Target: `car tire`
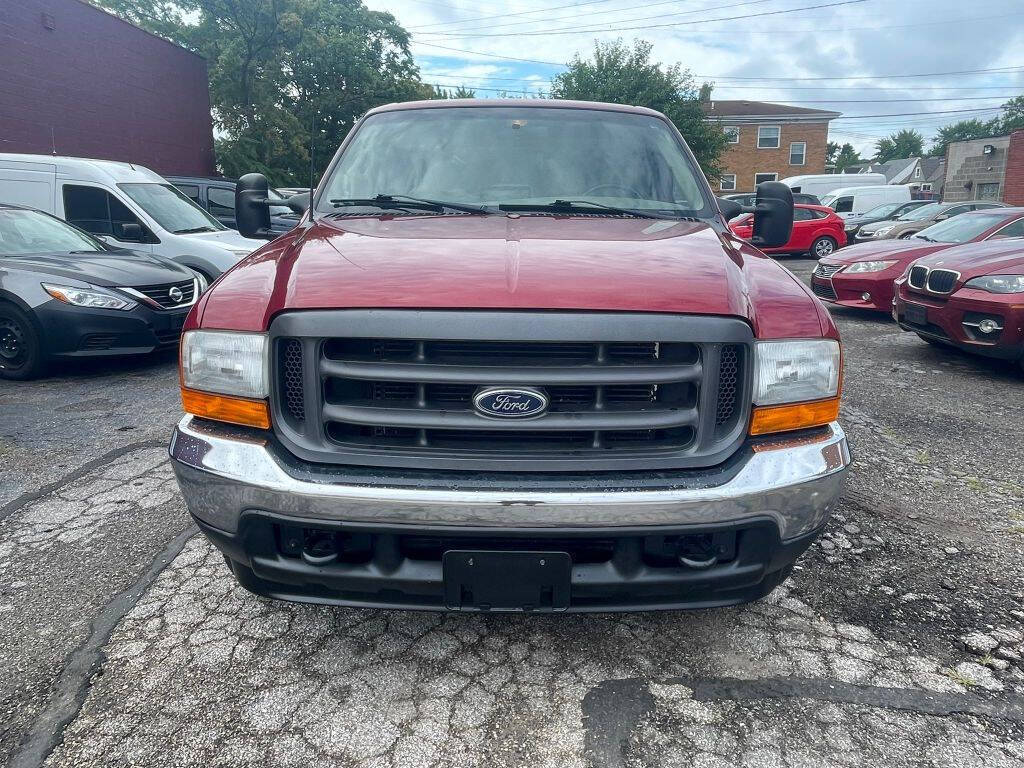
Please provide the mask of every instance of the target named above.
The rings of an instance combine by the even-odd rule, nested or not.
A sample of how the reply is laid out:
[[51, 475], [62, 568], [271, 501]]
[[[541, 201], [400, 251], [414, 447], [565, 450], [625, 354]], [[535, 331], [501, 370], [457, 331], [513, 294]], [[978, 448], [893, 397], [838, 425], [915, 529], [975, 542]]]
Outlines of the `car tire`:
[[838, 246], [838, 242], [833, 238], [827, 236], [823, 236], [816, 239], [812, 244], [808, 254], [815, 258], [824, 258], [834, 253]]
[[19, 380], [30, 380], [42, 374], [45, 368], [46, 358], [40, 337], [28, 315], [12, 304], [0, 301], [0, 379]]

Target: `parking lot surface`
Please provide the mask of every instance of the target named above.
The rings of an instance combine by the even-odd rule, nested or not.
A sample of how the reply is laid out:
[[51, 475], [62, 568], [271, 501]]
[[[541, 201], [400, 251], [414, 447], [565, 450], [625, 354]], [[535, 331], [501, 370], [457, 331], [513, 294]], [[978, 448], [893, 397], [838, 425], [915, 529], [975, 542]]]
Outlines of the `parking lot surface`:
[[[446, 615], [297, 606], [258, 599], [236, 585], [219, 555], [191, 526], [168, 465], [164, 444], [179, 411], [174, 359], [89, 364], [36, 383], [0, 384], [0, 754], [9, 766], [161, 765], [570, 766], [1023, 766], [1024, 749], [1024, 377], [1012, 366], [930, 346], [881, 317], [835, 310], [846, 346], [843, 418], [855, 457], [847, 492], [823, 539], [813, 545], [785, 585], [759, 604], [695, 613], [591, 615]], [[806, 281], [815, 262], [789, 257], [783, 261]]]

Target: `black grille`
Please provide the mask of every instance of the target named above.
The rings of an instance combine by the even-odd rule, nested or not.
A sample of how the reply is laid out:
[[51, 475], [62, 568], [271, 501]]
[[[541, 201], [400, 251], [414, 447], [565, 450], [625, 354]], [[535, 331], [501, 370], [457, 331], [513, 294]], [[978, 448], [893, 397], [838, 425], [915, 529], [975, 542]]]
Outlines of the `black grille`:
[[927, 280], [927, 286], [929, 291], [941, 294], [950, 293], [953, 289], [958, 278], [958, 273], [948, 270], [936, 269], [929, 272]]
[[836, 273], [843, 268], [844, 265], [840, 264], [836, 265], [819, 263], [812, 274], [826, 279], [830, 278]]
[[280, 343], [279, 359], [279, 373], [284, 406], [293, 420], [301, 423], [305, 417], [303, 374], [303, 352], [302, 343], [297, 339], [282, 339]]
[[[462, 332], [506, 334], [498, 340], [295, 336], [294, 330], [276, 339], [274, 406], [280, 435], [303, 459], [348, 464], [419, 467], [562, 470], [605, 460], [651, 458], [647, 466], [705, 466], [723, 458], [741, 437], [749, 407], [749, 327], [737, 320], [701, 317], [696, 326], [715, 328], [723, 324], [727, 341], [677, 341], [687, 319], [666, 317], [669, 341], [588, 341], [512, 340], [501, 318], [488, 313], [478, 324], [461, 319], [475, 313], [442, 313], [455, 320], [438, 324], [437, 334]], [[544, 393], [549, 405], [539, 416], [523, 419], [499, 419], [477, 412], [473, 399], [483, 388], [528, 387]], [[581, 325], [594, 334], [623, 321], [612, 315], [605, 324], [585, 315], [564, 315], [570, 329]], [[537, 313], [537, 323], [548, 334], [561, 332], [556, 315]], [[405, 332], [405, 312], [388, 311]], [[409, 332], [422, 336], [429, 328], [409, 322]], [[287, 328], [308, 322], [305, 318], [281, 323]], [[318, 404], [316, 414], [309, 412], [312, 400]], [[365, 320], [373, 328], [377, 316]]]
[[920, 290], [924, 289], [928, 275], [928, 268], [923, 266], [915, 266], [911, 268], [908, 278], [908, 284], [913, 288]]
[[718, 393], [716, 415], [716, 425], [720, 427], [730, 423], [736, 410], [741, 392], [742, 360], [742, 348], [736, 345], [729, 345], [722, 348], [719, 369]]
[[812, 281], [811, 287], [814, 294], [821, 298], [832, 300], [836, 300], [837, 296], [833, 287], [831, 284], [825, 284], [814, 282]]
[[[192, 303], [194, 298], [195, 283], [192, 279], [180, 282], [136, 287], [132, 289], [143, 294], [164, 308], [171, 308], [185, 306]], [[172, 299], [170, 294], [175, 287], [182, 293], [179, 300]]]
[[116, 335], [102, 334], [90, 334], [82, 338], [79, 349], [84, 350], [101, 350], [108, 349], [114, 346], [117, 340]]

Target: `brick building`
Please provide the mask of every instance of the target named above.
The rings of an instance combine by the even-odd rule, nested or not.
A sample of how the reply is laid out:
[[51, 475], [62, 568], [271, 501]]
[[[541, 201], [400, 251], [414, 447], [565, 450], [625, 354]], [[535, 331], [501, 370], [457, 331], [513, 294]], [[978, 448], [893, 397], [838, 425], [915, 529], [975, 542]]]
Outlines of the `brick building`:
[[829, 122], [841, 113], [772, 103], [743, 101], [726, 101], [710, 99], [704, 102], [704, 110], [708, 120], [719, 124], [731, 140], [722, 159], [724, 172], [715, 189], [723, 193], [754, 191], [757, 183], [768, 180], [779, 180], [790, 176], [825, 173]]
[[202, 57], [136, 27], [81, 0], [0, 0], [0, 152], [56, 154], [135, 162], [164, 174], [205, 175], [214, 173], [215, 165], [206, 62]]
[[949, 202], [982, 199], [998, 200], [1013, 205], [1024, 205], [1024, 129], [1004, 136], [949, 143], [946, 150], [945, 177], [943, 200]]

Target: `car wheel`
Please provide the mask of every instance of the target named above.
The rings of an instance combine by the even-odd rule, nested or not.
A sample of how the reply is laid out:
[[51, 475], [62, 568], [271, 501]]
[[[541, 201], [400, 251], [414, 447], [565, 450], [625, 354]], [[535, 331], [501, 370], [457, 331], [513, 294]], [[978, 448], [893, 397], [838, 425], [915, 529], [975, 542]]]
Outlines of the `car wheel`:
[[40, 376], [45, 366], [45, 358], [40, 339], [29, 317], [18, 308], [10, 304], [0, 303], [0, 378], [16, 380], [27, 380]]
[[837, 245], [837, 241], [830, 237], [824, 236], [818, 238], [813, 242], [810, 250], [810, 254], [818, 259], [826, 257], [832, 254], [836, 249]]

